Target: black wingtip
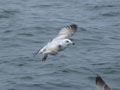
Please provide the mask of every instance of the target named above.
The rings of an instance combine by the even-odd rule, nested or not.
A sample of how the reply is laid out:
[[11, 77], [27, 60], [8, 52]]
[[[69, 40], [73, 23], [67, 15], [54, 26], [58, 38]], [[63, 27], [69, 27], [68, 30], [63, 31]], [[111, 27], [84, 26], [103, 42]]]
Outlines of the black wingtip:
[[97, 76], [96, 79], [96, 85], [102, 88], [102, 87], [104, 88], [99, 90], [104, 90], [102, 89], [106, 90], [110, 90], [109, 86], [107, 85], [103, 79], [99, 76]]
[[70, 27], [76, 30], [77, 29], [77, 25], [75, 24], [71, 24]]
[[99, 76], [97, 76], [96, 79], [96, 83], [100, 82], [98, 83], [104, 83], [103, 79]]

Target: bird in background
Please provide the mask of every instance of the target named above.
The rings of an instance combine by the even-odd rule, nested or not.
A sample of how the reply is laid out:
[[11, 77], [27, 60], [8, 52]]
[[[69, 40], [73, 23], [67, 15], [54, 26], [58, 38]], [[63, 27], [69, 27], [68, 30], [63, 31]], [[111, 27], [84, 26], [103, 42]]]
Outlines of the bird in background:
[[96, 86], [98, 90], [110, 90], [109, 86], [107, 85], [103, 79], [99, 76], [97, 76], [96, 79]]
[[46, 44], [48, 45], [45, 45], [42, 49], [38, 50], [35, 54], [35, 56], [39, 54], [43, 54], [44, 55], [42, 59], [42, 61], [46, 61], [46, 60], [49, 54], [50, 55], [54, 55], [58, 54], [58, 52], [62, 51], [69, 45], [75, 45], [75, 43], [70, 40], [69, 37], [71, 37], [73, 34], [74, 36], [74, 34], [77, 30], [77, 25], [75, 24], [71, 24], [73, 25], [66, 26], [60, 30], [60, 31], [56, 37], [51, 41]]

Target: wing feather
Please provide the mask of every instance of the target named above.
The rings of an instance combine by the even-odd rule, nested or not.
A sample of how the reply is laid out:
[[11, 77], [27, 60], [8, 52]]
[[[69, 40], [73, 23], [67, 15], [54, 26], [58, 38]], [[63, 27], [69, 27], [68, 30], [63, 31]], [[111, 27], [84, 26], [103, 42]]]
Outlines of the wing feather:
[[73, 35], [77, 30], [77, 25], [76, 24], [72, 24], [72, 25], [67, 26], [61, 29], [57, 37], [54, 39], [52, 40], [61, 39], [66, 39]]
[[96, 85], [98, 89], [99, 90], [110, 90], [110, 89], [103, 79], [99, 76], [97, 76], [96, 79]]

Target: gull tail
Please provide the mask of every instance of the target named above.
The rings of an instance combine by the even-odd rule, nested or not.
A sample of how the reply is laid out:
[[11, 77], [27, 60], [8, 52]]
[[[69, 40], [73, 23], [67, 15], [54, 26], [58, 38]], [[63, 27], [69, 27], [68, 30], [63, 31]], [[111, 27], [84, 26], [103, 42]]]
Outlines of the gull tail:
[[35, 56], [41, 53], [42, 53], [40, 48], [36, 53], [32, 54]]
[[45, 47], [41, 49], [39, 49], [35, 54], [34, 52], [34, 56], [35, 56], [42, 53], [46, 50]]
[[110, 90], [109, 86], [107, 85], [103, 79], [99, 76], [97, 76], [96, 79], [96, 85], [98, 89], [99, 90]]
[[48, 53], [47, 55], [46, 53], [42, 59], [42, 61], [46, 61], [47, 57], [48, 57]]

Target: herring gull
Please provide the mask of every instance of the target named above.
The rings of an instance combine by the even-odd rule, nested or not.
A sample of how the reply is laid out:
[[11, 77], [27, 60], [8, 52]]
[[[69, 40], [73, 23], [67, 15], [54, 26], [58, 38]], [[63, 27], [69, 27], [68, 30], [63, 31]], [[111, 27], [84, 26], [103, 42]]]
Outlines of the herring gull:
[[42, 61], [45, 61], [47, 59], [48, 55], [55, 55], [60, 51], [64, 50], [67, 46], [71, 44], [73, 45], [76, 44], [72, 42], [69, 38], [71, 36], [77, 31], [77, 25], [75, 24], [71, 24], [73, 25], [66, 26], [60, 30], [60, 31], [56, 37], [51, 41], [46, 44], [48, 45], [46, 45], [41, 49], [38, 50], [35, 54], [35, 55], [42, 54], [44, 55], [42, 59]]

